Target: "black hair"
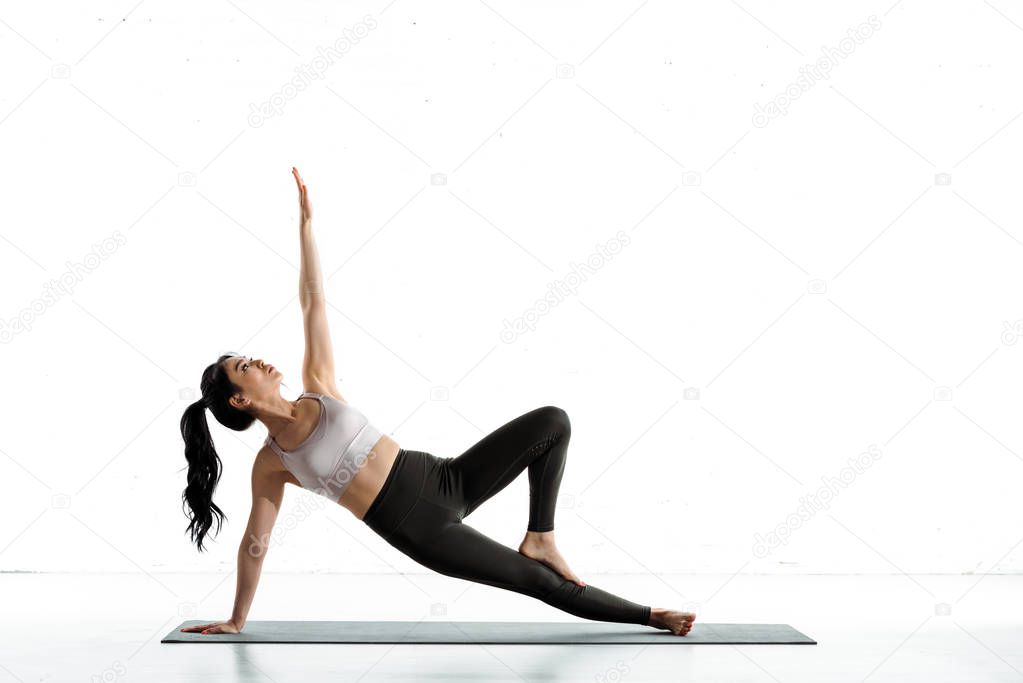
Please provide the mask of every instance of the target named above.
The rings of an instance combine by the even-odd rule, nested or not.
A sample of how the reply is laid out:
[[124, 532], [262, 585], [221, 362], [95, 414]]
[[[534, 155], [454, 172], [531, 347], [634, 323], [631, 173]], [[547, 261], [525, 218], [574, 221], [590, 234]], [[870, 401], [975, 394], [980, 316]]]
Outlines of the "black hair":
[[203, 372], [200, 386], [202, 397], [187, 407], [179, 424], [185, 447], [185, 455], [188, 464], [187, 485], [182, 494], [182, 510], [187, 505], [190, 509], [190, 523], [186, 529], [201, 553], [204, 549], [203, 542], [216, 516], [218, 534], [226, 515], [211, 499], [222, 472], [222, 464], [213, 444], [205, 413], [208, 407], [219, 423], [232, 430], [243, 431], [251, 426], [256, 419], [251, 413], [234, 407], [229, 402], [230, 397], [242, 391], [229, 377], [223, 361], [241, 354], [228, 353], [220, 356], [216, 362], [208, 366]]

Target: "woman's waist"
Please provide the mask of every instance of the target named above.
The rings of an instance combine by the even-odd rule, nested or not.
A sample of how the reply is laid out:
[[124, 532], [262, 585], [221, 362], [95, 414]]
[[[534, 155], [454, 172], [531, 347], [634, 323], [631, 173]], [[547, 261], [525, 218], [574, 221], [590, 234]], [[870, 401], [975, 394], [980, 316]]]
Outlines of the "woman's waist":
[[362, 519], [369, 526], [380, 535], [387, 537], [398, 529], [424, 496], [428, 496], [433, 487], [428, 485], [436, 479], [439, 470], [443, 469], [444, 460], [427, 452], [402, 449]]
[[401, 449], [399, 444], [386, 434], [381, 436], [369, 450], [355, 457], [345, 456], [337, 467], [347, 467], [353, 469], [351, 480], [338, 502], [346, 506], [349, 501], [368, 500], [363, 507], [367, 506], [382, 485]]

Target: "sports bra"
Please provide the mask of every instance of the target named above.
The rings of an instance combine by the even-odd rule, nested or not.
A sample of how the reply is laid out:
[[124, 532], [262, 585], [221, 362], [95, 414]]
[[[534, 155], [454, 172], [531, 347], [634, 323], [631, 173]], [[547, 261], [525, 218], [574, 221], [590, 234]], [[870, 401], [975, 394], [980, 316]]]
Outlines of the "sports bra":
[[332, 396], [313, 392], [304, 392], [298, 398], [311, 397], [317, 398], [321, 405], [318, 423], [310, 435], [295, 449], [288, 451], [282, 449], [269, 433], [264, 443], [279, 455], [284, 465], [298, 480], [302, 487], [335, 502], [339, 500], [356, 474], [364, 464], [373, 447], [383, 434], [357, 408]]

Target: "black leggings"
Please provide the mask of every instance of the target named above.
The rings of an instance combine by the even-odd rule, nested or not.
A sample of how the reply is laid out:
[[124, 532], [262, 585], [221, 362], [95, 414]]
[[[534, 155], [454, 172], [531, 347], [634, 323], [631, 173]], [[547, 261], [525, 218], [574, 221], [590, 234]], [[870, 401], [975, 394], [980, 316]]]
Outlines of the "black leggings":
[[571, 614], [593, 620], [648, 625], [651, 608], [616, 596], [591, 585], [581, 586], [565, 578], [546, 565], [493, 540], [461, 520], [513, 480], [527, 467], [530, 497], [528, 531], [553, 531], [556, 500], [562, 477], [571, 430], [567, 412], [555, 406], [545, 406], [526, 413], [505, 424], [455, 458], [442, 458], [423, 451], [401, 449], [382, 487], [362, 519], [374, 532], [418, 563], [446, 575], [525, 594]]

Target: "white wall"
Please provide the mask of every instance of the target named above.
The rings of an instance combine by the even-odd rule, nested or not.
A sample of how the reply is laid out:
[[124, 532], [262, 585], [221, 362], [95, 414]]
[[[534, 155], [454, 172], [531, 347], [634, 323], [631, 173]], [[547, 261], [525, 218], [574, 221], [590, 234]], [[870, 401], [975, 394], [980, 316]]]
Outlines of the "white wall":
[[[406, 448], [452, 457], [522, 411], [553, 403], [570, 412], [573, 434], [558, 516], [559, 542], [579, 572], [1018, 572], [1023, 566], [1021, 376], [1023, 361], [1023, 206], [1019, 201], [1023, 120], [1021, 10], [1006, 2], [728, 3], [431, 3], [190, 3], [7, 4], [2, 12], [0, 114], [2, 395], [0, 569], [7, 571], [229, 571], [248, 512], [248, 468], [266, 433], [260, 423], [241, 435], [212, 424], [226, 471], [216, 498], [230, 519], [207, 555], [189, 545], [180, 504], [185, 464], [178, 423], [206, 365], [226, 350], [267, 358], [284, 372], [288, 399], [300, 393], [303, 338], [297, 294], [297, 199], [289, 167], [297, 165], [310, 185], [341, 391]], [[290, 486], [266, 571], [425, 571], [384, 543], [344, 509]], [[527, 486], [524, 475], [466, 521], [512, 546], [525, 530]], [[538, 305], [551, 283], [568, 281], [573, 291], [550, 308]], [[352, 30], [362, 35], [329, 65], [319, 56]], [[299, 93], [282, 90], [299, 71], [321, 74]], [[505, 323], [526, 316], [533, 328], [503, 340]], [[801, 504], [827, 490], [827, 506], [798, 516]], [[762, 109], [791, 87], [784, 116]], [[821, 60], [830, 75], [798, 79]], [[257, 117], [251, 113], [272, 99], [279, 110]], [[866, 467], [843, 471], [861, 453]]]

